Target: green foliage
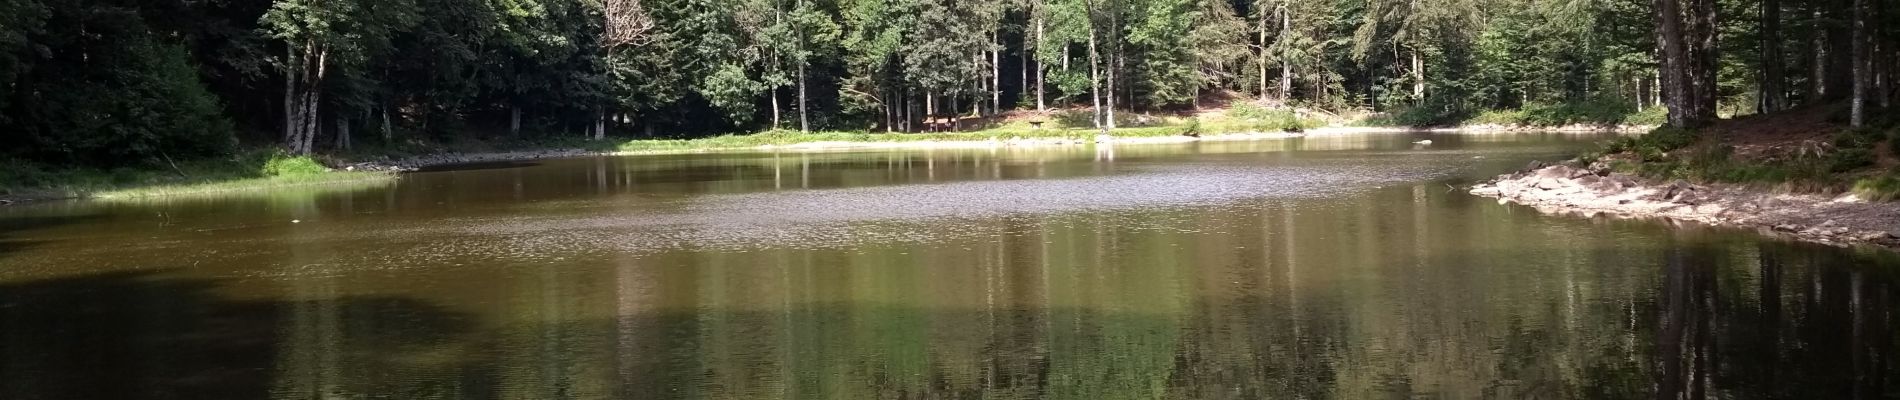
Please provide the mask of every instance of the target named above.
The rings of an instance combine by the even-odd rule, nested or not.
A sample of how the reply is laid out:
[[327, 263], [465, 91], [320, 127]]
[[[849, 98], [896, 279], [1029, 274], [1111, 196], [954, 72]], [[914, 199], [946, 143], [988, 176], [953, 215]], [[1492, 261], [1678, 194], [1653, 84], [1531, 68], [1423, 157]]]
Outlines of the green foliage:
[[1874, 201], [1892, 201], [1900, 199], [1900, 173], [1890, 172], [1885, 174], [1861, 179], [1855, 182], [1852, 188], [1852, 192], [1862, 198]]
[[47, 7], [42, 30], [23, 36], [33, 43], [28, 51], [34, 66], [7, 71], [16, 79], [0, 87], [0, 98], [21, 99], [0, 110], [0, 154], [55, 164], [112, 166], [156, 165], [163, 158], [203, 156], [228, 152], [233, 144], [232, 129], [217, 100], [200, 81], [185, 49], [152, 34], [138, 14], [112, 13], [77, 7]]
[[1236, 101], [1230, 105], [1225, 115], [1226, 119], [1218, 125], [1229, 131], [1285, 131], [1296, 132], [1323, 125], [1323, 123], [1303, 119], [1291, 110], [1266, 108], [1249, 101]]
[[331, 170], [309, 156], [292, 156], [281, 153], [273, 153], [264, 162], [259, 172], [265, 177], [307, 176], [325, 173]]

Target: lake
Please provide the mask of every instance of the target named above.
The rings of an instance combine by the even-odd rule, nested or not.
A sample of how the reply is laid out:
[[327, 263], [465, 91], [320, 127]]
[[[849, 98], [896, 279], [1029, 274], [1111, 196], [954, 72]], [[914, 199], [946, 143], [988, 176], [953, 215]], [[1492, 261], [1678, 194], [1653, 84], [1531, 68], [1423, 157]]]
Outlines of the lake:
[[467, 165], [409, 174], [386, 186], [300, 189], [135, 201], [64, 202], [0, 208], [0, 398], [15, 399], [740, 399], [763, 398], [858, 399], [1029, 398], [1072, 399], [1431, 398], [1900, 398], [1896, 301], [1900, 263], [1891, 252], [1794, 243], [1746, 231], [1538, 213], [1463, 193], [1467, 184], [1541, 160], [1565, 159], [1610, 136], [1552, 133], [1430, 136], [1385, 134], [1175, 144], [893, 151], [747, 152], [588, 158]]

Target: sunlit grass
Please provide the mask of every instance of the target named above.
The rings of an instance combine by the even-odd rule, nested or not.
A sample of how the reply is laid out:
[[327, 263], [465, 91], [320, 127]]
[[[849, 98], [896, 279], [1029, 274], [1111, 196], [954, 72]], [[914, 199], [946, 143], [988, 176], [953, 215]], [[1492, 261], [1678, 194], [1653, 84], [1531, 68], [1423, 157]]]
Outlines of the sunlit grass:
[[74, 198], [121, 199], [198, 194], [225, 194], [244, 191], [260, 192], [290, 187], [342, 185], [356, 187], [386, 184], [396, 178], [394, 173], [379, 172], [332, 171], [309, 156], [288, 156], [273, 150], [257, 150], [222, 159], [214, 159], [139, 168], [126, 167], [110, 169], [86, 168], [60, 168], [18, 161], [0, 162], [5, 168], [0, 171], [0, 195], [34, 199], [61, 199]]

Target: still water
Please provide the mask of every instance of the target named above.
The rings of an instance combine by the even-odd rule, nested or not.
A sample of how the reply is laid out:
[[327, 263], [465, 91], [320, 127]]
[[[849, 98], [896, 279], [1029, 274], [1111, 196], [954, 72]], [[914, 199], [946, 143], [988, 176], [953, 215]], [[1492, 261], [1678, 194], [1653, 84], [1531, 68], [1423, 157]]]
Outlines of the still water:
[[1455, 187], [1541, 159], [1563, 158], [1606, 138], [1592, 135], [1437, 136], [1428, 148], [1406, 135], [1337, 136], [1245, 142], [1097, 147], [790, 153], [727, 153], [574, 159], [478, 165], [411, 174], [385, 187], [313, 189], [135, 202], [69, 202], [0, 209], [0, 399], [728, 399], [775, 398], [844, 399], [1039, 398], [1061, 399], [1444, 398], [1900, 398], [1895, 305], [1900, 262], [1885, 252], [1797, 244], [1739, 231], [1545, 215], [1461, 193]]

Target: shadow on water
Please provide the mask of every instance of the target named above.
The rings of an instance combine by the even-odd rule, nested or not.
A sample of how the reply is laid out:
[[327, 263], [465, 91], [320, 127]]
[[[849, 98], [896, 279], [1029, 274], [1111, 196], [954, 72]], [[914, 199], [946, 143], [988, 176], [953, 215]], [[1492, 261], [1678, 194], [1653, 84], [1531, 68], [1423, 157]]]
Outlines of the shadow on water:
[[463, 171], [494, 170], [503, 169], [524, 168], [542, 165], [538, 162], [522, 161], [496, 161], [494, 162], [479, 162], [436, 165], [419, 168], [415, 172], [440, 172]]
[[24, 239], [13, 237], [18, 233], [51, 228], [54, 227], [103, 219], [102, 215], [72, 215], [70, 216], [12, 217], [0, 218], [0, 257], [45, 242], [43, 239]]
[[[411, 300], [396, 298], [352, 298], [298, 302], [233, 300], [214, 293], [219, 284], [210, 280], [170, 279], [158, 273], [119, 273], [33, 282], [0, 284], [0, 372], [0, 390], [10, 399], [210, 399], [323, 398], [331, 388], [298, 386], [294, 374], [327, 367], [348, 366], [359, 378], [390, 369], [391, 365], [415, 365], [409, 358], [465, 333], [469, 328], [462, 316]], [[335, 327], [336, 334], [317, 338], [300, 338], [301, 326]], [[302, 339], [321, 343], [320, 347], [305, 349], [285, 345]], [[312, 309], [335, 309], [340, 313], [324, 318]]]

